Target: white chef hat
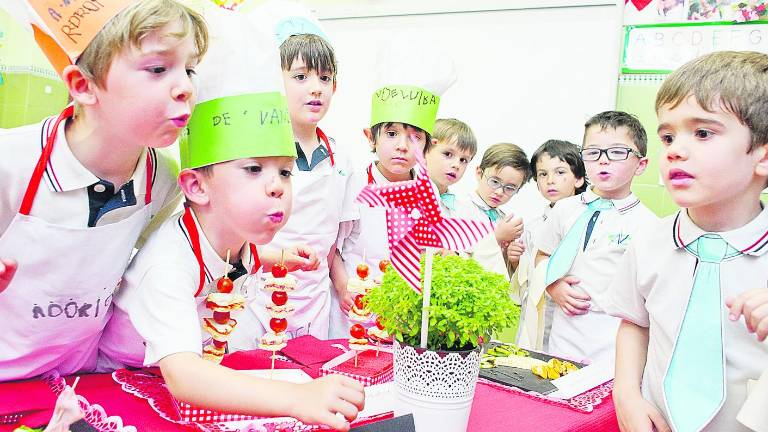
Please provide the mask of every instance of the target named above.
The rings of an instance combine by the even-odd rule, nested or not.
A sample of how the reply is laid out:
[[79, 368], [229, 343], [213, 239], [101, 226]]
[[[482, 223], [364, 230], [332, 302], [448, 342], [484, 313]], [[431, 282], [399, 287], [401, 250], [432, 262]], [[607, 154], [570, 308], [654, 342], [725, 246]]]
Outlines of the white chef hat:
[[244, 14], [210, 6], [201, 12], [209, 27], [209, 50], [196, 69], [198, 102], [191, 118], [187, 133], [180, 143], [182, 168], [193, 168], [231, 160], [251, 157], [284, 156], [297, 157], [285, 96], [279, 56], [271, 34], [256, 27]]
[[370, 126], [386, 122], [396, 122], [409, 124], [418, 127], [431, 134], [434, 126], [441, 96], [457, 80], [455, 64], [448, 54], [440, 52], [431, 47], [423, 47], [419, 50], [415, 47], [388, 46], [382, 48], [377, 55], [379, 61], [377, 67], [378, 75], [374, 92], [372, 98]]

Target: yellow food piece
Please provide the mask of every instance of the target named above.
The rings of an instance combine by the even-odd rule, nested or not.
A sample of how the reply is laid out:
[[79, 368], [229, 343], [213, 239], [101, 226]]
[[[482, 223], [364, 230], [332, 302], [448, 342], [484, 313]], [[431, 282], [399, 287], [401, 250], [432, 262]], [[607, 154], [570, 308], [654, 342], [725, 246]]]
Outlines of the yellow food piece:
[[556, 379], [578, 369], [575, 365], [567, 361], [563, 361], [553, 358], [548, 362], [534, 365], [530, 368], [533, 374], [545, 379]]
[[546, 377], [549, 379], [556, 379], [560, 377], [560, 375], [558, 371], [555, 368], [551, 367], [545, 367], [548, 376]]
[[545, 370], [546, 365], [538, 365], [533, 367], [532, 366], [531, 370], [533, 374], [545, 379], [547, 379], [547, 374]]

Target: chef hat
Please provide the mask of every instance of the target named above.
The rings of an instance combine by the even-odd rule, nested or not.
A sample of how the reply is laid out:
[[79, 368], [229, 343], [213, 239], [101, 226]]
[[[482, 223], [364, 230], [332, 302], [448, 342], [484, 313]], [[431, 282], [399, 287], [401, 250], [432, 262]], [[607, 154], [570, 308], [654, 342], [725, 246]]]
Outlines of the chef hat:
[[381, 123], [390, 122], [406, 123], [418, 127], [431, 134], [434, 126], [441, 96], [456, 80], [456, 72], [453, 60], [446, 54], [438, 52], [431, 48], [417, 49], [412, 46], [385, 47], [377, 56], [379, 63], [376, 68], [379, 72], [376, 88], [372, 96], [371, 117], [371, 126]]
[[331, 43], [320, 23], [310, 10], [299, 4], [282, 0], [271, 0], [260, 4], [248, 10], [248, 14], [258, 25], [268, 29], [272, 29], [278, 46], [282, 45], [288, 38], [295, 35], [308, 34], [316, 35]]
[[38, 44], [56, 70], [61, 73], [66, 66], [74, 63], [108, 21], [137, 0], [3, 0], [3, 7], [20, 21], [25, 24], [30, 24]]
[[279, 54], [269, 33], [261, 31], [241, 14], [213, 6], [202, 11], [209, 28], [209, 48], [206, 55], [196, 69], [198, 101], [185, 134], [180, 141], [181, 163], [182, 168], [195, 168], [231, 160], [254, 157], [283, 156], [297, 157], [281, 72]]

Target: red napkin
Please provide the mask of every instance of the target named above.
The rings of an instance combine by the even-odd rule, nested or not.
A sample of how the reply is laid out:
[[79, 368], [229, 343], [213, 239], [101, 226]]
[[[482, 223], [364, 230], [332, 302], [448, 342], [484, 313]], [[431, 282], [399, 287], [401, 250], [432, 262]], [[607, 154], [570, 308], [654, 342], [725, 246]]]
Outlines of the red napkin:
[[357, 366], [355, 366], [354, 357], [332, 368], [336, 371], [364, 376], [372, 377], [393, 367], [393, 355], [387, 352], [380, 352], [377, 358], [375, 350], [367, 350], [359, 353], [358, 358]]
[[281, 352], [301, 365], [309, 366], [324, 363], [342, 354], [344, 352], [336, 347], [331, 346], [334, 344], [340, 344], [346, 347], [346, 339], [330, 340], [320, 340], [310, 335], [306, 335], [293, 339], [289, 340], [287, 345]]
[[[248, 351], [239, 351], [225, 356], [221, 364], [232, 369], [242, 370], [263, 369], [270, 369], [272, 352], [264, 350], [252, 350]], [[275, 369], [297, 369], [302, 367], [301, 365], [277, 359], [275, 361]]]
[[[24, 413], [18, 424], [23, 424], [34, 426], [45, 424], [50, 420], [56, 401], [56, 396], [47, 384], [39, 379], [10, 382], [0, 384], [0, 416], [20, 413]], [[8, 425], [0, 426], [0, 431], [4, 430], [6, 426], [12, 431], [12, 428]]]

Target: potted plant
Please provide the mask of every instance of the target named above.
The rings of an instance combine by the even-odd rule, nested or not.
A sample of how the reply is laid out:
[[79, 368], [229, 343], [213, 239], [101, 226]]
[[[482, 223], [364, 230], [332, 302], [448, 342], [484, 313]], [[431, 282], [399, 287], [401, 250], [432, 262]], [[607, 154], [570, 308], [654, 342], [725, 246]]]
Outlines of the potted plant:
[[511, 326], [517, 321], [519, 309], [512, 301], [509, 294], [509, 282], [504, 276], [484, 270], [476, 261], [455, 256], [435, 256], [432, 268], [431, 297], [428, 313], [429, 318], [427, 348], [419, 348], [422, 311], [422, 297], [409, 286], [395, 271], [389, 270], [385, 273], [381, 285], [366, 295], [367, 307], [379, 316], [386, 330], [394, 338], [394, 377], [397, 406], [396, 411], [413, 412], [418, 430], [462, 431], [466, 429], [479, 370], [480, 350], [483, 342], [488, 341], [493, 334]]

